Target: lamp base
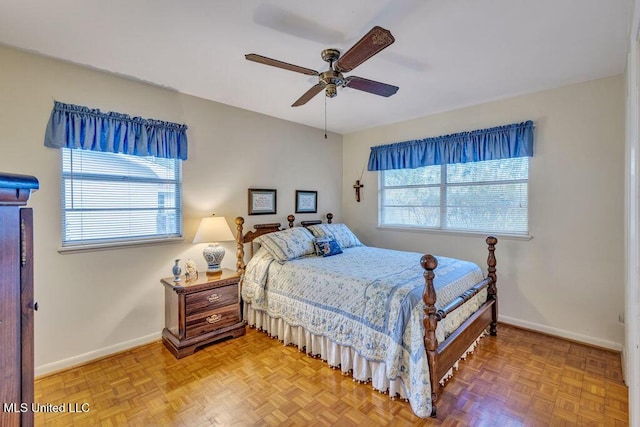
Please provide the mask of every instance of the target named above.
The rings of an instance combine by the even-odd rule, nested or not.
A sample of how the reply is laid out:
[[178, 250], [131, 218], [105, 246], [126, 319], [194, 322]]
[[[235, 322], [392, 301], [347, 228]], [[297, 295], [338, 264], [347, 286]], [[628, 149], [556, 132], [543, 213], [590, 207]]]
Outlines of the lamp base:
[[203, 255], [206, 261], [208, 266], [207, 270], [207, 274], [213, 274], [221, 272], [222, 270], [220, 266], [221, 262], [224, 257], [225, 253], [225, 249], [218, 243], [212, 243], [203, 249]]

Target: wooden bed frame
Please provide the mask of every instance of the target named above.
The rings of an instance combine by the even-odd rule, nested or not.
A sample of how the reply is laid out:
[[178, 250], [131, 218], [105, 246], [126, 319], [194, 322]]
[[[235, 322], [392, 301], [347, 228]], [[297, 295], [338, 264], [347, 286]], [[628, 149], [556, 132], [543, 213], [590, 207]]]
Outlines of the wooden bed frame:
[[[436, 300], [436, 292], [433, 282], [437, 261], [433, 255], [427, 254], [421, 257], [421, 266], [424, 270], [425, 286], [423, 294], [425, 316], [423, 322], [425, 329], [424, 343], [429, 366], [431, 387], [432, 407], [431, 417], [436, 417], [436, 404], [441, 392], [440, 381], [473, 344], [488, 326], [491, 336], [497, 335], [497, 321], [498, 317], [497, 282], [495, 249], [498, 239], [490, 235], [486, 240], [488, 247], [488, 272], [487, 277], [459, 296], [445, 307], [439, 310], [435, 308]], [[436, 329], [439, 321], [443, 319], [478, 293], [487, 287], [487, 300], [480, 308], [441, 343], [436, 339]], [[235, 220], [236, 227], [237, 259], [236, 267], [239, 273], [244, 274], [246, 265], [244, 261], [244, 243], [250, 243], [252, 257], [254, 250], [253, 240], [264, 234], [282, 230], [280, 223], [259, 224], [254, 225], [254, 229], [243, 234], [244, 218], [238, 216]], [[301, 225], [305, 227], [316, 224], [321, 224], [320, 219], [311, 221], [301, 221]], [[289, 228], [293, 228], [295, 217], [290, 214], [287, 218]], [[332, 224], [333, 214], [327, 213], [327, 223]]]

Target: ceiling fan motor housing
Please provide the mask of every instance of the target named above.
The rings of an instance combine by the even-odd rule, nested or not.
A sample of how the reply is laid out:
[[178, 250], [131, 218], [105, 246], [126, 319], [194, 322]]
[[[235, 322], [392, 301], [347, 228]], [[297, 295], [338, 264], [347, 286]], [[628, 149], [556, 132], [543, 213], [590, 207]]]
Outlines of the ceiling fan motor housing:
[[328, 70], [319, 74], [319, 82], [326, 85], [325, 90], [326, 96], [332, 98], [337, 95], [337, 86], [342, 86], [344, 79], [343, 74], [334, 70]]

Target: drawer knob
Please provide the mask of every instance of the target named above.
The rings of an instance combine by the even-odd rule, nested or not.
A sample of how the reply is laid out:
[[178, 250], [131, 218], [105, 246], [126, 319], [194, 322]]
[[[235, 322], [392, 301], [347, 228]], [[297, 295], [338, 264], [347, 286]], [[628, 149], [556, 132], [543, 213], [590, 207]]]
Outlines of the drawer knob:
[[222, 316], [223, 315], [217, 314], [215, 314], [211, 316], [206, 318], [207, 323], [212, 324], [213, 324], [221, 320]]
[[216, 293], [212, 294], [208, 297], [208, 301], [210, 302], [214, 302], [220, 300], [221, 296], [218, 294], [214, 294]]

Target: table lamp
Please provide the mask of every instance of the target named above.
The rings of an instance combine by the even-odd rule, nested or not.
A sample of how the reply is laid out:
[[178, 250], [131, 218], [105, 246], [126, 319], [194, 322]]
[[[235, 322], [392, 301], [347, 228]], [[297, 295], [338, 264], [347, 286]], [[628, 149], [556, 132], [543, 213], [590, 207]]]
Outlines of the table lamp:
[[225, 249], [217, 242], [224, 241], [230, 241], [235, 240], [233, 235], [224, 217], [217, 217], [213, 215], [202, 219], [196, 233], [193, 243], [208, 243], [209, 245], [203, 249], [203, 255], [208, 265], [207, 273], [217, 273], [221, 271], [220, 264], [225, 254]]

